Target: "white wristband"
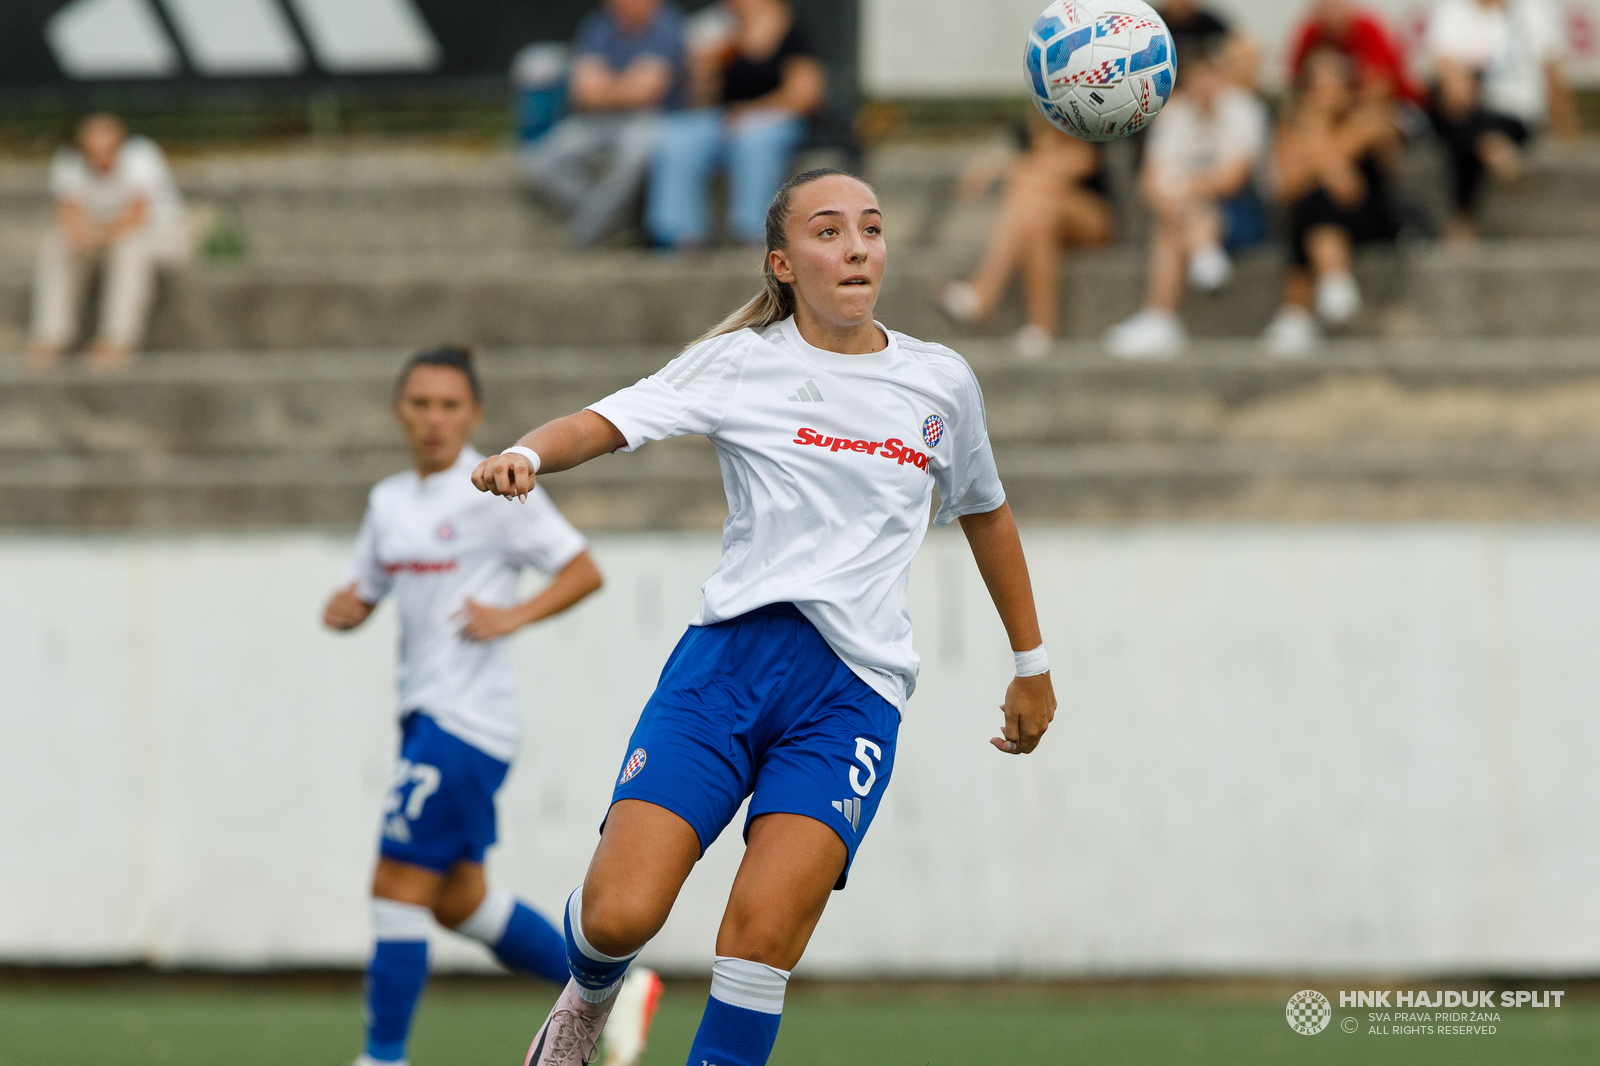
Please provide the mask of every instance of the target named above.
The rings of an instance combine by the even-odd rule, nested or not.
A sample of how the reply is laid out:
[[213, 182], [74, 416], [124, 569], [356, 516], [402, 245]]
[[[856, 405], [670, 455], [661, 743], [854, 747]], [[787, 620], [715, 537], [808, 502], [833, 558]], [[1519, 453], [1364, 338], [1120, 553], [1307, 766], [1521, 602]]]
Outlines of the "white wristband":
[[514, 446], [504, 450], [501, 454], [506, 455], [514, 454], [522, 456], [530, 462], [533, 471], [536, 475], [541, 470], [541, 459], [537, 452], [523, 446]]
[[1050, 668], [1048, 656], [1045, 648], [1042, 644], [1035, 649], [1025, 652], [1014, 652], [1015, 668], [1016, 676], [1023, 677], [1040, 675], [1048, 672]]

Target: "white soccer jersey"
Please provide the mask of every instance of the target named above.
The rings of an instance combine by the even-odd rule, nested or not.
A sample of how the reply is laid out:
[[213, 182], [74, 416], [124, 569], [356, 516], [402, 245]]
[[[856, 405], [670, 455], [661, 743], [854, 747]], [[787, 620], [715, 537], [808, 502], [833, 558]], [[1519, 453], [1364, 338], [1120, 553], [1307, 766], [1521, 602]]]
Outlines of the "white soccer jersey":
[[413, 470], [384, 479], [373, 488], [346, 578], [364, 602], [376, 604], [393, 590], [397, 600], [401, 633], [398, 685], [400, 713], [423, 710], [447, 731], [501, 761], [512, 761], [521, 735], [521, 713], [513, 667], [505, 641], [475, 642], [463, 637], [460, 613], [467, 599], [506, 609], [518, 602], [519, 570], [530, 565], [548, 575], [558, 572], [586, 548], [585, 538], [563, 518], [542, 488], [536, 487], [524, 506], [478, 491], [469, 478], [483, 457], [468, 446], [450, 469], [422, 478]]
[[650, 441], [688, 434], [706, 434], [717, 450], [729, 505], [720, 564], [704, 585], [702, 605], [691, 625], [714, 624], [770, 603], [793, 602], [855, 673], [902, 711], [919, 673], [906, 594], [911, 561], [924, 537], [935, 483], [942, 499], [937, 524], [1000, 507], [1005, 498], [988, 440], [981, 391], [967, 363], [947, 348], [889, 332], [884, 352], [845, 356], [813, 347], [802, 338], [792, 318], [758, 333], [746, 329], [695, 345], [654, 375], [591, 406], [624, 434], [629, 452]]

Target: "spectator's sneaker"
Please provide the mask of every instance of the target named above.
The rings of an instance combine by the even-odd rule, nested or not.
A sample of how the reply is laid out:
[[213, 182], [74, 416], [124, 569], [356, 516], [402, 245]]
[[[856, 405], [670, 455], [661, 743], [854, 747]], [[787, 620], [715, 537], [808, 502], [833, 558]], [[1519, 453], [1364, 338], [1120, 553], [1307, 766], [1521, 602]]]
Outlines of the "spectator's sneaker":
[[1321, 341], [1315, 320], [1310, 312], [1301, 307], [1286, 305], [1279, 310], [1264, 334], [1263, 341], [1269, 352], [1278, 358], [1302, 358], [1312, 355]]
[[1352, 274], [1341, 272], [1326, 275], [1318, 279], [1315, 289], [1314, 303], [1317, 315], [1325, 323], [1331, 326], [1344, 326], [1359, 313], [1362, 307], [1362, 297], [1358, 286]]
[[1233, 277], [1233, 264], [1225, 251], [1220, 246], [1212, 245], [1198, 250], [1190, 257], [1188, 265], [1188, 277], [1191, 287], [1202, 292], [1214, 292], [1225, 286]]
[[581, 998], [576, 981], [570, 980], [530, 1046], [523, 1066], [585, 1066], [592, 1061], [596, 1048], [609, 1016], [618, 999], [616, 991], [599, 1003], [591, 1003]]
[[947, 284], [942, 291], [940, 298], [940, 305], [945, 314], [957, 323], [970, 324], [978, 319], [982, 310], [980, 297], [974, 287], [966, 282], [954, 281]]
[[616, 997], [616, 1003], [605, 1029], [602, 1062], [603, 1066], [637, 1066], [646, 1045], [646, 1039], [662, 993], [662, 981], [652, 970], [635, 965], [630, 971]]
[[1046, 330], [1039, 326], [1030, 324], [1024, 326], [1014, 335], [1012, 343], [1014, 349], [1021, 358], [1032, 361], [1042, 359], [1049, 355], [1054, 346], [1055, 338]]
[[1187, 343], [1186, 333], [1179, 316], [1167, 311], [1147, 309], [1139, 312], [1129, 319], [1109, 329], [1104, 336], [1104, 346], [1111, 355], [1124, 359], [1171, 359], [1181, 354]]

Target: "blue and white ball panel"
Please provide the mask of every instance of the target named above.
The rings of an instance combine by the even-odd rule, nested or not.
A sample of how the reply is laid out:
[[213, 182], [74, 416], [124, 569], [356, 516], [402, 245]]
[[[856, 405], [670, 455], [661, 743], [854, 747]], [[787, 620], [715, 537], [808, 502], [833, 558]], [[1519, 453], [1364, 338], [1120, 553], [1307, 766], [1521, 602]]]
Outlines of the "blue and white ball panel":
[[703, 852], [719, 837], [748, 795], [750, 802], [745, 831], [756, 817], [774, 813], [799, 814], [830, 826], [846, 846], [848, 857], [837, 886], [843, 888], [859, 844], [869, 829], [892, 773], [900, 713], [845, 665], [808, 620], [790, 604], [778, 604], [714, 625], [690, 627], [672, 654], [634, 732], [613, 793], [613, 802], [635, 799], [661, 806], [683, 818], [695, 830]]
[[482, 863], [486, 850], [497, 841], [495, 797], [510, 767], [444, 730], [426, 712], [412, 712], [403, 719], [400, 754], [385, 802], [380, 853], [387, 858], [444, 873], [459, 861]]
[[1139, 131], [1164, 106], [1172, 91], [1175, 69], [1171, 35], [1158, 14], [1141, 0], [1056, 0], [1033, 25], [1025, 52], [1025, 66], [1030, 90], [1042, 114], [1064, 132], [1092, 141], [1112, 140]]

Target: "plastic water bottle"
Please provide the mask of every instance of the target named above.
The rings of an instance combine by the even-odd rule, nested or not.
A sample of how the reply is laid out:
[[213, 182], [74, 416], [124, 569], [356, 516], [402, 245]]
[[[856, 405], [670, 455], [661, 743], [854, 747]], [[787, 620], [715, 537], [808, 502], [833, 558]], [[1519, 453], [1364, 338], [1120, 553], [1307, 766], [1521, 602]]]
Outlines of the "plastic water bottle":
[[515, 132], [519, 143], [526, 145], [539, 140], [562, 118], [565, 111], [570, 50], [566, 44], [545, 42], [527, 45], [518, 51], [513, 59], [511, 77], [514, 99]]

